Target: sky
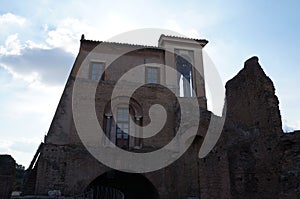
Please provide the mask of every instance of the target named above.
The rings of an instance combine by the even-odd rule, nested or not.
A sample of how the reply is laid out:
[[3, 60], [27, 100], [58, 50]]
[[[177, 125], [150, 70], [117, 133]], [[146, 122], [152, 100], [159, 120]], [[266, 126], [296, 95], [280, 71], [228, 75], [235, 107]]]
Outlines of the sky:
[[279, 99], [284, 131], [292, 131], [300, 128], [300, 116], [299, 112], [300, 100], [299, 86], [300, 82], [300, 65], [298, 61], [300, 50], [300, 1], [296, 0], [279, 1], [241, 0], [243, 1], [223, 0], [206, 1], [202, 0], [181, 1], [169, 0], [161, 1], [157, 0], [151, 1], [105, 1], [97, 0], [83, 1], [67, 0], [63, 1], [33, 0], [22, 1], [0, 0], [0, 132], [0, 154], [11, 154], [18, 163], [27, 167], [48, 130], [64, 87], [67, 78], [79, 49], [79, 42], [81, 34], [85, 34], [85, 39], [98, 40], [107, 40], [114, 36], [127, 31], [144, 28], [154, 28], [167, 29], [191, 37], [205, 39], [210, 41], [204, 49], [215, 64], [224, 83], [236, 75], [242, 68], [245, 60], [255, 55], [259, 57], [260, 63], [268, 76], [273, 80], [277, 95]]

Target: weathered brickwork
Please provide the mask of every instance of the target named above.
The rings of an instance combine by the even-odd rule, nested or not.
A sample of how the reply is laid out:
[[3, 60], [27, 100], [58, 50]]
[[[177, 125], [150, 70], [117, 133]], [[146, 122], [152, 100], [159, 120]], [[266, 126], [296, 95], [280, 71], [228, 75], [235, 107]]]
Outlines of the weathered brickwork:
[[[143, 174], [139, 174], [154, 186], [153, 198], [169, 199], [180, 199], [192, 197], [209, 199], [222, 198], [298, 198], [300, 189], [299, 180], [299, 152], [300, 142], [298, 133], [288, 134], [283, 134], [278, 101], [272, 81], [265, 74], [258, 62], [258, 57], [253, 57], [245, 62], [244, 68], [231, 80], [226, 83], [226, 91], [227, 113], [224, 129], [217, 144], [207, 157], [198, 159], [198, 153], [206, 133], [212, 114], [206, 110], [206, 104], [204, 84], [198, 82], [198, 99], [201, 109], [200, 125], [195, 140], [186, 153], [172, 164], [157, 171]], [[90, 185], [96, 182], [103, 183], [99, 177], [106, 175], [106, 181], [118, 175], [109, 168], [102, 164], [89, 154], [78, 137], [72, 115], [72, 95], [75, 77], [86, 56], [99, 42], [90, 41], [82, 39], [80, 51], [75, 62], [43, 146], [34, 168], [37, 172], [33, 179], [35, 186], [31, 190], [27, 190], [28, 194], [47, 195], [48, 190], [60, 190], [64, 196], [72, 196], [82, 193], [88, 189]], [[133, 111], [133, 117], [137, 117], [142, 113], [144, 125], [150, 122], [148, 113], [151, 105], [159, 102], [167, 111], [168, 117], [165, 125], [161, 132], [153, 137], [131, 142], [127, 150], [135, 150], [139, 147], [140, 152], [147, 152], [159, 149], [167, 143], [174, 137], [178, 124], [179, 107], [176, 97], [173, 93], [161, 86], [146, 85], [138, 89], [132, 97], [130, 106]], [[110, 95], [119, 76], [130, 69], [132, 63], [136, 65], [144, 64], [146, 59], [164, 65], [166, 61], [164, 51], [158, 48], [147, 48], [142, 50], [135, 50], [115, 61], [104, 76], [112, 81], [100, 80], [96, 94], [96, 108], [100, 125], [105, 123], [105, 113], [110, 113]], [[80, 89], [89, 90], [92, 81], [83, 78], [80, 85]], [[86, 96], [79, 96], [84, 101]], [[110, 44], [114, 49], [116, 44]], [[192, 116], [190, 122], [195, 122]], [[124, 48], [119, 43], [119, 48]]]
[[299, 154], [300, 148], [300, 131], [295, 131], [295, 132], [287, 134], [282, 135], [281, 138], [280, 142], [282, 151], [282, 155], [280, 158], [281, 162], [282, 160], [280, 175], [280, 198], [299, 198], [300, 194], [300, 184], [299, 186], [300, 179], [300, 170], [299, 172], [300, 165], [300, 152]]
[[14, 185], [15, 183], [16, 167], [16, 163], [14, 159], [9, 155], [0, 155], [0, 198], [7, 199], [9, 199], [13, 190]]

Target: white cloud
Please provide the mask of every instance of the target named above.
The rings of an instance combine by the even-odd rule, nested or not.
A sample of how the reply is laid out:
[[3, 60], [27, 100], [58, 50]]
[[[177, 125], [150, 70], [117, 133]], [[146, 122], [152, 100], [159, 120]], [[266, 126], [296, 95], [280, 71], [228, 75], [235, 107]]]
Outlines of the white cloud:
[[[30, 84], [21, 79], [11, 79], [7, 81], [5, 86], [0, 85], [0, 93], [5, 93], [0, 100], [0, 118], [1, 122], [0, 129], [0, 154], [8, 154], [12, 155], [18, 163], [27, 166], [30, 162], [39, 144], [42, 140], [49, 127], [55, 111], [59, 99], [63, 90], [63, 86], [48, 86], [40, 83]], [[3, 69], [2, 73], [6, 71]]]
[[49, 49], [51, 48], [47, 45], [43, 43], [39, 43], [29, 40], [28, 39], [25, 43], [25, 47], [31, 49], [37, 48], [40, 49]]
[[[74, 42], [76, 39], [75, 33], [70, 30], [65, 28], [60, 28], [53, 31], [49, 31], [48, 36], [49, 34], [49, 36], [46, 41], [51, 47], [60, 47], [65, 49], [66, 51], [71, 52], [74, 54], [75, 54], [74, 50], [76, 49], [75, 47], [78, 42]], [[77, 37], [77, 41], [78, 39], [80, 37]]]
[[[46, 38], [46, 42], [50, 47], [55, 48], [61, 48], [68, 52], [69, 52], [75, 55], [78, 53], [79, 47], [79, 41], [83, 33], [87, 39], [94, 40], [100, 40], [104, 41], [109, 39], [121, 33], [132, 30], [138, 27], [134, 22], [129, 20], [124, 17], [122, 17], [115, 15], [110, 15], [106, 17], [104, 22], [103, 17], [100, 18], [103, 20], [95, 21], [95, 16], [89, 20], [85, 21], [74, 18], [66, 18], [62, 20], [57, 24], [55, 29], [49, 30], [49, 26], [44, 26], [44, 30], [48, 30], [48, 37]], [[106, 24], [113, 24], [115, 25], [108, 28], [101, 28], [106, 26]]]
[[18, 34], [14, 34], [7, 37], [4, 47], [0, 45], [0, 67], [4, 68], [8, 72], [16, 79], [20, 79], [24, 80], [32, 85], [40, 83], [47, 84], [62, 85], [68, 77], [68, 73], [71, 67], [74, 60], [74, 55], [68, 53], [61, 49], [57, 48], [51, 48], [45, 44], [39, 43], [34, 42], [29, 40], [22, 44], [18, 38]]
[[26, 19], [20, 16], [12, 14], [13, 13], [5, 13], [7, 14], [0, 15], [0, 27], [3, 27], [8, 25], [15, 24], [21, 26], [25, 25]]
[[8, 36], [5, 42], [5, 43], [4, 47], [2, 44], [0, 47], [0, 56], [3, 55], [20, 55], [21, 51], [23, 48], [19, 39], [18, 40], [18, 35], [17, 33], [9, 36]]
[[174, 19], [175, 20], [171, 19], [167, 19], [165, 22], [165, 27], [168, 29], [186, 36], [186, 37], [193, 38], [199, 38], [200, 36], [199, 31], [195, 29], [191, 28], [185, 28]]
[[283, 131], [286, 132], [292, 132], [298, 130], [300, 130], [300, 120], [297, 120], [297, 119], [298, 118], [294, 118], [292, 119], [296, 119], [296, 120], [294, 120], [288, 121], [287, 119], [283, 119], [282, 121], [283, 125]]
[[45, 122], [50, 122], [52, 115], [48, 113], [54, 113], [55, 109], [60, 97], [63, 90], [63, 86], [49, 86], [38, 83], [31, 85], [21, 93], [14, 93], [14, 97], [10, 103], [10, 110], [12, 118], [13, 119], [21, 118], [31, 114], [36, 114], [40, 115], [40, 121], [46, 118]]
[[43, 27], [43, 31], [48, 32], [49, 28], [48, 24], [44, 24]]
[[299, 120], [295, 122], [295, 130], [300, 130], [300, 120]]
[[0, 102], [0, 118], [1, 122], [0, 129], [0, 154], [10, 154], [20, 164], [28, 166], [39, 144], [42, 140], [49, 127], [63, 89], [63, 85], [67, 79], [69, 71], [74, 61], [74, 55], [68, 53], [62, 49], [58, 48], [54, 48], [45, 43], [28, 40], [24, 42], [19, 39], [18, 34], [11, 34], [6, 39], [4, 43], [0, 46], [0, 72], [1, 78], [0, 93], [3, 93]]
[[292, 123], [292, 128], [295, 130], [300, 130], [300, 120], [296, 120], [296, 121]]
[[25, 48], [34, 49], [32, 48], [45, 49], [49, 49], [51, 48], [47, 45], [43, 43], [37, 43], [33, 41], [29, 40], [26, 41], [22, 43], [19, 39], [19, 34], [17, 33], [13, 34], [12, 34], [7, 37], [4, 43], [4, 45], [0, 45], [0, 56], [17, 55], [21, 55], [21, 51], [25, 49]]
[[25, 74], [21, 74], [16, 71], [12, 68], [0, 63], [0, 67], [3, 67], [8, 73], [12, 75], [14, 79], [18, 79], [23, 80], [29, 83], [29, 84], [33, 84], [38, 81], [40, 81], [39, 78], [40, 80], [38, 73], [34, 72], [29, 73]]
[[[71, 53], [76, 54], [78, 53], [80, 36], [85, 32], [93, 32], [95, 31], [93, 27], [88, 25], [85, 23], [77, 19], [70, 18], [66, 18], [60, 22], [54, 30], [49, 30], [48, 33], [48, 37], [46, 40], [46, 42], [50, 47], [55, 48], [61, 48]], [[48, 29], [47, 25], [44, 29], [48, 30]]]
[[13, 144], [14, 143], [10, 140], [0, 140], [0, 153], [3, 154], [8, 153], [6, 152]]

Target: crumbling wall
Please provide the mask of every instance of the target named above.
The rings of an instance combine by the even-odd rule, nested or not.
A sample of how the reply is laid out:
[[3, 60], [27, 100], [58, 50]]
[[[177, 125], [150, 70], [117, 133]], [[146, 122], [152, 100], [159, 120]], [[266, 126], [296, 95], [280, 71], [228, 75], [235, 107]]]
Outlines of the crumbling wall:
[[283, 134], [281, 138], [281, 145], [283, 153], [281, 158], [282, 162], [280, 176], [280, 198], [290, 199], [291, 198], [299, 198], [300, 194], [300, 139], [300, 131], [294, 131], [296, 132], [285, 134]]
[[282, 126], [279, 108], [279, 102], [275, 92], [274, 86], [270, 78], [266, 76], [258, 61], [258, 57], [252, 57], [246, 61], [244, 67], [234, 78], [227, 82], [226, 87], [227, 112], [226, 133], [224, 133], [227, 138], [227, 143], [229, 158], [231, 193], [233, 198], [274, 198], [278, 197], [279, 191], [279, 180], [278, 175], [280, 171], [280, 163], [281, 151], [279, 145], [279, 137], [282, 133]]
[[203, 180], [200, 186], [202, 191], [201, 198], [278, 198], [279, 192], [279, 175], [281, 168], [281, 161], [280, 159], [282, 152], [279, 142], [280, 135], [282, 135], [281, 118], [278, 104], [279, 104], [272, 81], [266, 75], [259, 64], [257, 57], [253, 57], [246, 61], [243, 69], [232, 79], [227, 82], [226, 87], [226, 99], [227, 105], [226, 120], [224, 128], [220, 138], [213, 150], [207, 157], [200, 161], [201, 163], [200, 167]]
[[15, 184], [16, 170], [15, 168], [16, 164], [15, 160], [9, 155], [0, 155], [0, 198], [3, 199], [9, 199], [11, 196], [11, 192], [12, 194], [14, 184]]

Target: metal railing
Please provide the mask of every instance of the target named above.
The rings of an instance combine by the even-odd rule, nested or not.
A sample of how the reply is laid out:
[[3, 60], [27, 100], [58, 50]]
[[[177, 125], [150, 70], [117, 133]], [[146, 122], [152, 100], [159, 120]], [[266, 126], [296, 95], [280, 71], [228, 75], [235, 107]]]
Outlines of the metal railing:
[[106, 187], [101, 186], [97, 187], [93, 188], [95, 189], [91, 189], [91, 190], [80, 195], [75, 196], [71, 199], [124, 199], [125, 197], [123, 193], [121, 191], [111, 187]]

